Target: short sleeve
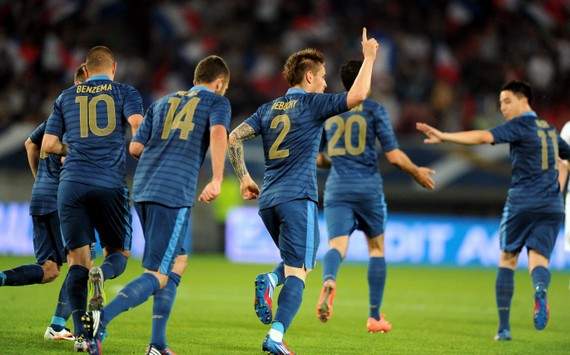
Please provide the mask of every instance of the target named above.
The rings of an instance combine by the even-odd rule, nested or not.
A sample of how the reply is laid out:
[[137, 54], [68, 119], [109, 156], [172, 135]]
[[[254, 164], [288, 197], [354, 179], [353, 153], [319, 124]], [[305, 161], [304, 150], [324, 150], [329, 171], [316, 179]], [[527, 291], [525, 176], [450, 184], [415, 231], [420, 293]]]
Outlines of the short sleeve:
[[126, 119], [133, 115], [138, 114], [142, 115], [144, 111], [143, 108], [143, 103], [142, 98], [139, 92], [131, 86], [127, 85], [125, 87], [125, 95], [123, 109], [123, 114]]
[[63, 135], [64, 131], [64, 124], [62, 108], [63, 94], [62, 94], [55, 100], [52, 112], [49, 117], [46, 124], [45, 133], [57, 136], [61, 139]]
[[310, 102], [309, 103], [312, 111], [316, 116], [320, 120], [325, 120], [333, 116], [340, 114], [349, 110], [347, 104], [347, 94], [345, 91], [344, 93], [332, 94], [308, 94]]
[[388, 114], [384, 107], [378, 104], [374, 110], [375, 130], [375, 135], [379, 140], [381, 144], [382, 148], [384, 152], [389, 152], [398, 148], [398, 144], [391, 122]]
[[243, 122], [253, 128], [256, 135], [257, 135], [261, 133], [261, 108], [253, 114]]
[[148, 142], [150, 138], [152, 133], [152, 129], [154, 112], [155, 104], [153, 103], [148, 109], [141, 124], [137, 130], [132, 140], [143, 144], [144, 146]]
[[210, 126], [211, 127], [215, 125], [222, 125], [229, 131], [231, 119], [231, 106], [229, 101], [227, 98], [220, 96], [211, 109], [209, 118]]
[[559, 157], [565, 160], [570, 160], [570, 146], [564, 138], [561, 135], [557, 137], [559, 138], [558, 139]]
[[516, 119], [513, 119], [502, 124], [490, 130], [490, 132], [493, 136], [493, 144], [510, 143], [516, 142], [522, 138], [524, 134], [524, 130], [520, 123], [520, 121]]
[[29, 137], [32, 142], [36, 145], [41, 146], [42, 141], [46, 127], [46, 121], [44, 121], [33, 130]]
[[567, 122], [563, 127], [561, 132], [560, 135], [560, 136], [566, 143], [570, 144], [570, 122]]

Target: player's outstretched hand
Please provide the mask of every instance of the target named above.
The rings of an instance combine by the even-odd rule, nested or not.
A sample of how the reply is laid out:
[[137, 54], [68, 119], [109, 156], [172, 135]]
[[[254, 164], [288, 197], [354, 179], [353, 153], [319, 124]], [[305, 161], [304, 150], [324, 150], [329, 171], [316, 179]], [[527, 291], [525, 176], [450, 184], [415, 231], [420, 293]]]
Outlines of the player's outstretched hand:
[[363, 26], [362, 35], [362, 47], [364, 59], [365, 58], [375, 59], [379, 45], [376, 39], [372, 38], [368, 39], [367, 33], [367, 29]]
[[435, 181], [433, 180], [433, 176], [435, 173], [435, 171], [429, 168], [425, 167], [419, 167], [414, 177], [417, 183], [421, 185], [423, 187], [427, 189], [432, 190], [435, 188]]
[[241, 194], [243, 199], [248, 200], [252, 200], [258, 198], [260, 191], [258, 186], [249, 175], [243, 177], [241, 182], [240, 184], [240, 188]]
[[220, 195], [221, 191], [221, 181], [213, 180], [205, 186], [202, 192], [199, 197], [198, 201], [208, 203], [214, 200]]
[[443, 141], [443, 132], [440, 131], [424, 123], [416, 123], [416, 129], [426, 135], [427, 139], [424, 139], [424, 143], [429, 144], [435, 144], [442, 143]]

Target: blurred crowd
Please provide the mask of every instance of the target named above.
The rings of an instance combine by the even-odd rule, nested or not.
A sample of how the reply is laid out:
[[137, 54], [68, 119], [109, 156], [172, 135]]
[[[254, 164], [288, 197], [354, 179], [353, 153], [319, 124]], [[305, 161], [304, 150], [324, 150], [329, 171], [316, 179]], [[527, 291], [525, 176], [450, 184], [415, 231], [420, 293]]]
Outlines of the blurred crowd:
[[381, 43], [380, 57], [375, 68], [372, 96], [386, 105], [397, 132], [412, 133], [415, 121], [426, 121], [448, 130], [486, 128], [501, 122], [497, 104], [498, 90], [505, 81], [516, 78], [529, 81], [535, 89], [536, 99], [535, 107], [541, 115], [559, 128], [570, 119], [570, 0], [526, 0], [350, 0], [214, 0], [173, 1], [117, 0], [23, 0], [18, 1], [0, 1], [0, 131], [16, 121], [40, 122], [49, 115], [52, 103], [62, 89], [71, 84], [73, 72], [82, 61], [87, 50], [94, 45], [108, 45], [118, 58], [117, 80], [132, 84], [142, 93], [146, 106], [163, 94], [192, 86], [193, 66], [205, 55], [218, 54], [226, 58], [231, 70], [231, 81], [228, 96], [231, 101], [235, 124], [254, 111], [260, 103], [285, 93], [286, 84], [281, 75], [281, 67], [289, 54], [301, 48], [316, 47], [326, 53], [329, 91], [343, 90], [337, 73], [344, 60], [360, 58], [360, 35], [363, 24]]

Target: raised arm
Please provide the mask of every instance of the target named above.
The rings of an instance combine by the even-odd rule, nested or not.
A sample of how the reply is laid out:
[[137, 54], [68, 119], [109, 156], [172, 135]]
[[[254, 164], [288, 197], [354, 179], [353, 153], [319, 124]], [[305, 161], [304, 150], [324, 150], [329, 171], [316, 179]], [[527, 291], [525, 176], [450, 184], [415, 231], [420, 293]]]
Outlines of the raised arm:
[[364, 59], [358, 74], [352, 86], [347, 94], [347, 105], [350, 110], [364, 101], [367, 97], [370, 91], [373, 66], [375, 61], [377, 52], [379, 45], [377, 41], [374, 38], [368, 39], [366, 28], [363, 28], [362, 35], [362, 48]]
[[249, 200], [257, 198], [259, 194], [259, 188], [250, 176], [246, 166], [244, 156], [243, 141], [251, 139], [256, 136], [255, 130], [251, 126], [246, 123], [242, 123], [230, 133], [229, 140], [229, 158], [236, 175], [240, 182], [240, 188], [243, 199]]
[[404, 152], [399, 149], [395, 149], [385, 153], [386, 157], [391, 164], [397, 167], [413, 177], [418, 184], [427, 189], [433, 190], [435, 187], [435, 183], [432, 176], [435, 172], [434, 170], [424, 167], [419, 167], [411, 161], [409, 157]]
[[212, 179], [206, 186], [199, 197], [199, 201], [208, 203], [214, 200], [221, 192], [221, 184], [223, 180], [225, 157], [228, 143], [226, 127], [222, 125], [213, 125], [210, 130], [210, 147], [212, 167]]
[[24, 144], [26, 150], [28, 162], [33, 176], [35, 178], [37, 173], [38, 165], [40, 154], [40, 146], [39, 146], [33, 142], [30, 138], [27, 138]]
[[452, 133], [442, 132], [424, 123], [416, 123], [416, 128], [421, 132], [426, 135], [427, 139], [424, 139], [424, 143], [429, 144], [438, 144], [444, 142], [450, 142], [465, 145], [470, 145], [489, 144], [494, 142], [494, 138], [491, 132], [484, 130], [477, 130], [456, 132]]

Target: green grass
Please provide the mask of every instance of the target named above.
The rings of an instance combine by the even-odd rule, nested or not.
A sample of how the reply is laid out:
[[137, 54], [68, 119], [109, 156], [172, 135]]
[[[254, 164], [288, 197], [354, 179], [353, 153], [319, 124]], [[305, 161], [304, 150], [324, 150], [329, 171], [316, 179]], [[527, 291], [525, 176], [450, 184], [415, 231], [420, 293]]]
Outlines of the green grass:
[[[314, 309], [320, 288], [320, 268], [310, 275], [302, 307], [286, 337], [292, 348], [302, 354], [551, 354], [570, 353], [569, 273], [554, 273], [549, 294], [552, 312], [550, 323], [545, 331], [539, 332], [533, 329], [531, 313], [532, 293], [528, 274], [521, 269], [517, 274], [511, 317], [513, 341], [505, 343], [493, 342], [497, 319], [494, 296], [495, 270], [404, 267], [400, 266], [389, 267], [383, 310], [394, 327], [389, 334], [368, 334], [365, 327], [368, 295], [365, 264], [346, 264], [341, 268], [333, 320], [323, 325], [316, 319]], [[233, 264], [220, 257], [192, 257], [187, 274], [183, 277], [169, 326], [169, 344], [179, 354], [260, 354], [260, 344], [267, 330], [257, 319], [253, 311], [253, 278], [257, 273], [269, 270], [269, 266]], [[71, 353], [71, 343], [52, 343], [43, 340], [43, 333], [49, 322], [63, 276], [52, 284], [0, 288], [0, 354], [54, 354]], [[120, 316], [108, 327], [109, 337], [103, 344], [106, 354], [143, 354], [150, 335], [151, 301]], [[113, 297], [120, 288], [141, 272], [140, 261], [131, 259], [126, 274], [106, 284], [108, 298]], [[31, 261], [31, 258], [0, 257], [0, 270]]]

